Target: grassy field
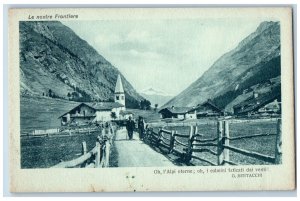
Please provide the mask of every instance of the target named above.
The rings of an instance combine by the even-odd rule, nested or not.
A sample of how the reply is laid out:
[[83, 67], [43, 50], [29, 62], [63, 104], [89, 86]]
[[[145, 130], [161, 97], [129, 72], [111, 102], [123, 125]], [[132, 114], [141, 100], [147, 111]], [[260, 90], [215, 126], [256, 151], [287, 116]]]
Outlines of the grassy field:
[[[248, 135], [259, 134], [276, 134], [277, 122], [275, 121], [265, 121], [261, 122], [234, 123], [230, 123], [230, 137], [244, 136]], [[275, 136], [270, 136], [252, 138], [230, 141], [230, 145], [243, 149], [256, 152], [274, 157], [275, 153]], [[212, 121], [212, 122], [200, 125], [198, 125], [198, 133], [205, 135], [200, 139], [212, 139], [217, 137], [217, 126], [216, 122]], [[245, 165], [250, 164], [269, 164], [269, 163], [239, 154], [230, 151], [230, 160], [236, 163]], [[188, 134], [190, 128], [187, 126], [166, 126], [165, 129], [170, 130], [175, 130], [179, 133], [184, 134]], [[205, 153], [196, 153], [196, 155], [207, 160], [217, 163], [217, 156], [209, 153], [203, 152]], [[209, 165], [208, 163], [197, 160], [193, 160], [193, 164], [198, 165]], [[209, 146], [204, 146], [200, 148], [207, 148], [212, 150], [216, 152], [218, 148]], [[187, 138], [183, 138], [177, 137], [180, 142], [187, 144]], [[179, 150], [183, 151], [184, 146], [176, 145]], [[170, 136], [166, 134], [164, 135], [167, 139]], [[174, 159], [174, 156], [168, 156], [173, 159]], [[158, 127], [153, 130], [158, 130]], [[163, 148], [161, 151], [164, 152]]]
[[[70, 136], [31, 138], [21, 137], [21, 164], [22, 168], [42, 168], [49, 167], [56, 164], [61, 160], [69, 160], [78, 157], [81, 152], [81, 142], [86, 140], [89, 150], [94, 147], [96, 138], [99, 133], [92, 133], [88, 135], [85, 134]], [[60, 121], [58, 117], [78, 104], [79, 103], [63, 100], [37, 97], [33, 98], [25, 97], [21, 97], [21, 132], [37, 129], [44, 129], [60, 127]], [[154, 111], [147, 111], [135, 109], [127, 109], [134, 114], [136, 118], [142, 115], [147, 123], [155, 122], [151, 126], [157, 130], [159, 126], [169, 130], [175, 130], [179, 133], [184, 134], [189, 134], [189, 129], [188, 124], [192, 123], [198, 127], [198, 132], [204, 135], [202, 139], [209, 139], [217, 137], [217, 121], [212, 119], [189, 120], [175, 123], [181, 126], [171, 126], [172, 124], [161, 122], [159, 113]], [[230, 136], [232, 137], [256, 134], [276, 133], [276, 121], [266, 121], [248, 121], [245, 123], [230, 123]], [[275, 136], [268, 136], [249, 139], [243, 139], [230, 142], [230, 145], [240, 148], [261, 153], [267, 155], [274, 156], [275, 152]], [[260, 161], [240, 154], [236, 154], [230, 151], [230, 160], [240, 164], [267, 164], [266, 162]], [[198, 156], [216, 163], [217, 157], [208, 153], [197, 153]], [[194, 160], [195, 165], [208, 165], [207, 163]], [[117, 161], [112, 157], [112, 166], [117, 168]], [[178, 138], [182, 143], [187, 143], [187, 138]], [[215, 147], [201, 147], [211, 149], [216, 152]], [[118, 156], [116, 152], [112, 151], [112, 156]], [[176, 147], [182, 150], [183, 146]], [[174, 156], [169, 156], [174, 159]]]
[[[65, 100], [48, 98], [38, 97], [21, 97], [21, 131], [29, 131], [37, 129], [44, 129], [55, 128], [60, 127], [60, 119], [57, 118], [80, 103]], [[159, 113], [152, 110], [148, 111], [136, 109], [126, 109], [133, 113], [135, 118], [139, 116], [145, 116], [146, 122], [157, 121], [160, 117]]]
[[[92, 133], [89, 135], [85, 134], [70, 136], [37, 137], [33, 138], [23, 137], [21, 139], [21, 168], [45, 168], [50, 167], [58, 163], [62, 160], [67, 161], [75, 158], [79, 156], [81, 152], [81, 145], [82, 141], [86, 141], [88, 150], [92, 149], [95, 145], [96, 136], [100, 133]], [[80, 103], [65, 100], [42, 97], [26, 97], [22, 96], [20, 101], [21, 107], [20, 119], [21, 127], [21, 133], [31, 131], [37, 129], [42, 129], [57, 128], [61, 126], [58, 117], [79, 104]], [[160, 115], [156, 112], [131, 109], [127, 109], [134, 113], [137, 118], [140, 115], [150, 117], [150, 119], [158, 119]], [[117, 167], [118, 165], [117, 157], [118, 153], [112, 144], [110, 164], [111, 167]]]
[[74, 107], [80, 103], [75, 102], [57, 99], [38, 97], [21, 97], [20, 106], [21, 106], [20, 111], [21, 128], [21, 132], [25, 131], [29, 131], [37, 129], [44, 129], [55, 128], [60, 127], [60, 119], [57, 118]]
[[88, 134], [79, 134], [72, 136], [67, 136], [45, 137], [21, 137], [21, 168], [47, 168], [52, 166], [58, 163], [62, 160], [67, 161], [78, 157], [81, 155], [82, 147], [82, 142], [86, 140], [87, 146], [87, 150], [91, 150], [95, 145], [96, 139], [100, 132], [95, 132]]

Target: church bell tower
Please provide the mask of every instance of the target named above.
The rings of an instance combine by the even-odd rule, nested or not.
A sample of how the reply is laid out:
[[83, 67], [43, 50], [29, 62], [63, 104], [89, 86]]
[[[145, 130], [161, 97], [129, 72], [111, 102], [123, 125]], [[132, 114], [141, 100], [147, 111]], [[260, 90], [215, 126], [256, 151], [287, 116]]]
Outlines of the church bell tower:
[[125, 103], [125, 95], [123, 87], [121, 77], [119, 73], [117, 80], [115, 88], [114, 99], [114, 101], [119, 103], [123, 105], [124, 105], [125, 109], [126, 108]]

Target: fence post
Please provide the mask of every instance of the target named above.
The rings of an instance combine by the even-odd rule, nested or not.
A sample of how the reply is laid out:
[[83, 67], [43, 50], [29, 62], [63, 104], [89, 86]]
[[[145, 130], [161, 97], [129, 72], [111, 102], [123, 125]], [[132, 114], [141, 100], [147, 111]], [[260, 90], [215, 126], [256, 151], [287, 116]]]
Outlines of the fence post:
[[175, 131], [172, 130], [170, 138], [170, 146], [169, 153], [171, 153], [174, 147], [175, 138], [174, 140], [175, 137], [174, 135], [175, 133]]
[[[229, 142], [230, 142], [229, 138], [230, 136], [229, 127], [229, 123], [228, 121], [224, 121], [224, 128], [223, 126], [224, 130], [224, 139], [223, 141], [224, 145], [229, 146]], [[229, 151], [228, 149], [224, 149], [223, 152], [224, 156], [224, 160], [227, 161], [229, 161]], [[224, 165], [228, 165], [228, 163], [224, 163]]]
[[176, 145], [176, 138], [175, 134], [177, 134], [177, 131], [175, 129], [174, 134], [174, 139], [173, 137], [174, 141], [173, 150], [175, 149]]
[[152, 145], [152, 133], [151, 128], [148, 128], [146, 132], [147, 132], [147, 137], [146, 140], [147, 138], [147, 143], [150, 145]]
[[98, 168], [100, 166], [101, 152], [101, 146], [100, 142], [96, 142], [97, 152], [96, 150], [95, 161], [95, 168]]
[[217, 148], [218, 160], [218, 165], [222, 165], [223, 163], [224, 156], [223, 137], [223, 125], [222, 121], [218, 121], [217, 127], [218, 127], [218, 139], [217, 146], [218, 144]]
[[188, 146], [186, 154], [186, 163], [189, 163], [191, 159], [192, 149], [192, 140], [194, 132], [194, 127], [192, 126], [190, 126], [190, 132], [188, 142]]
[[105, 156], [105, 161], [104, 165], [105, 167], [109, 167], [109, 163], [110, 149], [110, 144], [108, 140], [106, 141]]
[[282, 147], [281, 149], [282, 141], [282, 120], [280, 119], [278, 119], [277, 124], [277, 134], [276, 139], [275, 156], [275, 164], [281, 164], [282, 162]]
[[192, 156], [194, 156], [193, 147], [194, 149], [194, 141], [196, 140], [197, 136], [196, 136], [198, 132], [198, 128], [196, 123], [196, 126], [195, 126], [192, 138], [191, 147], [191, 162], [193, 160]]
[[[87, 146], [85, 141], [83, 141], [82, 144], [82, 155], [85, 155], [87, 152]], [[86, 167], [86, 166], [88, 162], [88, 161], [83, 162], [80, 166], [80, 167], [84, 168], [82, 167]]]
[[159, 128], [158, 135], [157, 143], [156, 145], [158, 148], [161, 140], [162, 132], [162, 128]]
[[85, 155], [87, 152], [87, 146], [85, 141], [83, 141], [82, 144], [82, 155]]

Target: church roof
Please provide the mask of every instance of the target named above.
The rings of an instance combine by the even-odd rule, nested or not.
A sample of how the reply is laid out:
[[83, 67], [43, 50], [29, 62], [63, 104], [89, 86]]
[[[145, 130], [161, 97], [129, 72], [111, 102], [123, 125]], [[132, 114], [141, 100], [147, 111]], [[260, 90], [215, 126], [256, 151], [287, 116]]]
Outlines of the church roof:
[[117, 82], [115, 88], [115, 93], [124, 93], [124, 91], [121, 78], [120, 74], [119, 73], [117, 80]]

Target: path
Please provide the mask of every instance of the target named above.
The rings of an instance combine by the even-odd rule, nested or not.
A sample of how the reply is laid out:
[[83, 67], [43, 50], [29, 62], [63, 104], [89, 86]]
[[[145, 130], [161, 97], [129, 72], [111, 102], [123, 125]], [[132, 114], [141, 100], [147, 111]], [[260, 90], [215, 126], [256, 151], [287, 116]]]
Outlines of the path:
[[125, 128], [117, 131], [116, 136], [115, 145], [118, 152], [118, 166], [121, 167], [155, 167], [170, 166], [174, 166], [174, 164], [166, 158], [166, 157], [150, 148], [148, 144], [144, 144], [144, 142], [140, 141], [138, 137], [138, 133], [134, 132], [133, 139], [134, 140], [128, 140], [128, 136], [126, 140], [127, 132]]

